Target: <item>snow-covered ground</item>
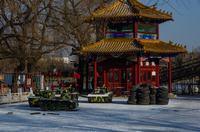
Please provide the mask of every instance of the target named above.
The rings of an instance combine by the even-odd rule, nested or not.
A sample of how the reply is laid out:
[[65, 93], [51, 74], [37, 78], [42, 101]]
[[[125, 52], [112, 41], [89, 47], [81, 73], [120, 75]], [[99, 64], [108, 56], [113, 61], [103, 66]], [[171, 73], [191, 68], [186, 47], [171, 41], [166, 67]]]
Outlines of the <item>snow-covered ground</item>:
[[[50, 111], [52, 113], [59, 113], [59, 115], [54, 115], [46, 114], [50, 112], [48, 111], [42, 111], [38, 108], [29, 108], [28, 102], [12, 104], [0, 105], [0, 132], [16, 131], [23, 132], [53, 132], [86, 131], [84, 132], [93, 131], [118, 132], [122, 131], [129, 132], [154, 131], [152, 132], [165, 131], [178, 131], [182, 132], [186, 131], [190, 132], [195, 131], [200, 131], [200, 96], [182, 96], [174, 99], [170, 99], [169, 105], [126, 105], [127, 98], [121, 97], [116, 97], [113, 99], [113, 103], [106, 103], [102, 104], [90, 103], [87, 102], [87, 98], [79, 97], [79, 104], [78, 111]], [[31, 115], [29, 113], [41, 112], [41, 114]], [[7, 114], [9, 112], [14, 112], [11, 115]]]

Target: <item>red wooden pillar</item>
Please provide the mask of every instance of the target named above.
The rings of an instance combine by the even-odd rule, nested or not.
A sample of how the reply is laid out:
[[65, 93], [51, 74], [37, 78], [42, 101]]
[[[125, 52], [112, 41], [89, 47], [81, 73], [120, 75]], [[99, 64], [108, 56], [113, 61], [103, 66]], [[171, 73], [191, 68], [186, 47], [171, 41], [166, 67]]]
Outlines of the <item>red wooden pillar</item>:
[[156, 86], [159, 87], [159, 59], [156, 63]]
[[96, 55], [94, 58], [94, 88], [97, 88], [97, 66]]
[[136, 63], [134, 67], [135, 71], [134, 70], [135, 80], [134, 84], [136, 85], [138, 82], [138, 64]]
[[[134, 83], [135, 76], [134, 78], [135, 73], [134, 70], [135, 68], [132, 64], [131, 70], [132, 70], [131, 74], [132, 72], [132, 77], [131, 75], [132, 81], [131, 79], [132, 83], [131, 85], [134, 85], [135, 81]], [[127, 79], [126, 78], [126, 80], [127, 80]]]
[[[136, 64], [135, 65], [135, 84], [141, 83], [140, 82], [140, 66], [141, 58], [139, 55], [137, 59], [138, 63]], [[134, 26], [134, 38], [137, 38], [138, 30], [138, 25], [137, 21], [135, 21]]]
[[172, 84], [171, 71], [171, 57], [169, 57], [168, 71], [169, 83], [169, 93], [172, 93], [172, 87], [171, 82]]
[[141, 65], [140, 67], [141, 63], [140, 65], [141, 61], [141, 57], [139, 55], [138, 58], [138, 65], [137, 63], [138, 67], [138, 83], [140, 83], [141, 79], [141, 75], [140, 77], [141, 71]]
[[156, 24], [156, 26], [157, 38], [159, 41], [159, 24]]
[[86, 58], [86, 92], [88, 92], [88, 83], [89, 75], [88, 77], [89, 73], [89, 71], [88, 68], [89, 70], [88, 58], [87, 56]]
[[104, 20], [103, 29], [103, 35], [104, 39], [103, 37], [104, 40], [106, 36], [106, 27], [107, 25], [105, 21]]
[[138, 28], [138, 24], [136, 20], [135, 23], [134, 34], [134, 38], [137, 38]]
[[106, 61], [104, 61], [103, 64], [104, 64], [103, 68], [104, 76], [103, 77], [105, 86], [107, 87], [106, 77], [107, 79], [106, 74]]

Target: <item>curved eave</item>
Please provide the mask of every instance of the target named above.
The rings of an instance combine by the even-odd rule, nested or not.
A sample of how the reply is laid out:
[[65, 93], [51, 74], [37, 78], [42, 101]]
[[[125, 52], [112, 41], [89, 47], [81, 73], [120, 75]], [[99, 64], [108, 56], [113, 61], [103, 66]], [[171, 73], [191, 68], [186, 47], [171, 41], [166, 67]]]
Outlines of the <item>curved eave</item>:
[[168, 51], [164, 52], [151, 50], [145, 50], [144, 53], [152, 53], [165, 54], [178, 54], [187, 53], [187, 51], [178, 51], [174, 52], [170, 51], [172, 52]]
[[87, 52], [82, 51], [81, 53], [84, 54], [114, 54], [114, 53], [118, 54], [122, 53], [127, 54], [133, 54], [135, 52], [139, 52], [143, 50], [128, 50], [130, 51], [126, 51], [112, 52], [97, 52], [93, 51], [89, 52], [85, 51]]
[[[120, 18], [129, 18], [133, 17], [133, 15], [123, 15], [119, 16], [89, 16], [84, 18], [84, 21], [87, 22], [91, 22], [97, 20], [107, 19]], [[134, 16], [134, 17], [135, 17], [136, 16]]]
[[86, 22], [90, 22], [95, 20], [104, 19], [108, 19], [112, 18], [110, 19], [115, 18], [131, 18], [129, 17], [138, 18], [145, 18], [149, 19], [160, 20], [164, 22], [169, 21], [174, 21], [174, 19], [172, 18], [159, 18], [153, 17], [142, 15], [124, 15], [120, 16], [89, 16], [84, 18], [85, 23]]
[[146, 54], [146, 52], [152, 53], [167, 54], [176, 54], [187, 53], [187, 51], [186, 47], [184, 47], [177, 45], [173, 45], [171, 41], [168, 43], [158, 40], [144, 40], [140, 39], [142, 40], [138, 40], [139, 43], [143, 45], [143, 50]]
[[159, 17], [161, 18], [151, 16], [150, 18], [150, 16], [142, 15], [138, 15], [139, 18], [144, 18], [158, 20], [167, 21], [171, 21], [169, 20], [174, 21], [174, 19], [170, 17], [168, 18], [163, 18]]
[[171, 41], [168, 43], [158, 40], [152, 40], [138, 39], [134, 38], [136, 39], [104, 39], [100, 41], [90, 45], [83, 47], [82, 53], [97, 53], [101, 54], [118, 53], [125, 53], [129, 54], [135, 52], [151, 53], [166, 54], [176, 54], [187, 53], [186, 47], [184, 47], [177, 45], [172, 45]]

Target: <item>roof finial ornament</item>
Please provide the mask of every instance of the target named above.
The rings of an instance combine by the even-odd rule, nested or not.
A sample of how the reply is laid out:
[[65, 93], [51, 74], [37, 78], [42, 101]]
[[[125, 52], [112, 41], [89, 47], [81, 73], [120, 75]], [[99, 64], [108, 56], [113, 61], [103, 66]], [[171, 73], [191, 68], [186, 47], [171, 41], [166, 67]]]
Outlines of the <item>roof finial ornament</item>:
[[165, 10], [162, 12], [165, 13]]
[[169, 40], [169, 44], [172, 45], [173, 43], [173, 42]]
[[185, 48], [187, 48], [186, 44], [184, 47]]
[[170, 16], [172, 16], [172, 12], [171, 11]]
[[153, 6], [153, 10], [156, 10], [157, 8], [154, 4]]

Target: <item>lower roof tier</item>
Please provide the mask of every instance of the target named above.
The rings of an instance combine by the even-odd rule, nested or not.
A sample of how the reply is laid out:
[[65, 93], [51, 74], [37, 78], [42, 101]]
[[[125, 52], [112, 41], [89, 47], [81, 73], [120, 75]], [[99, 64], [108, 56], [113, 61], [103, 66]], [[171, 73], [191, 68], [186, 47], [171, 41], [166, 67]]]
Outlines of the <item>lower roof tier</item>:
[[82, 52], [83, 53], [92, 53], [96, 54], [97, 53], [101, 54], [118, 53], [131, 53], [138, 52], [151, 53], [172, 54], [187, 53], [186, 47], [187, 46], [183, 47], [179, 45], [173, 45], [171, 41], [168, 43], [159, 40], [155, 40], [139, 39], [136, 38], [132, 39], [104, 39], [98, 42], [96, 42], [90, 45], [83, 47]]

